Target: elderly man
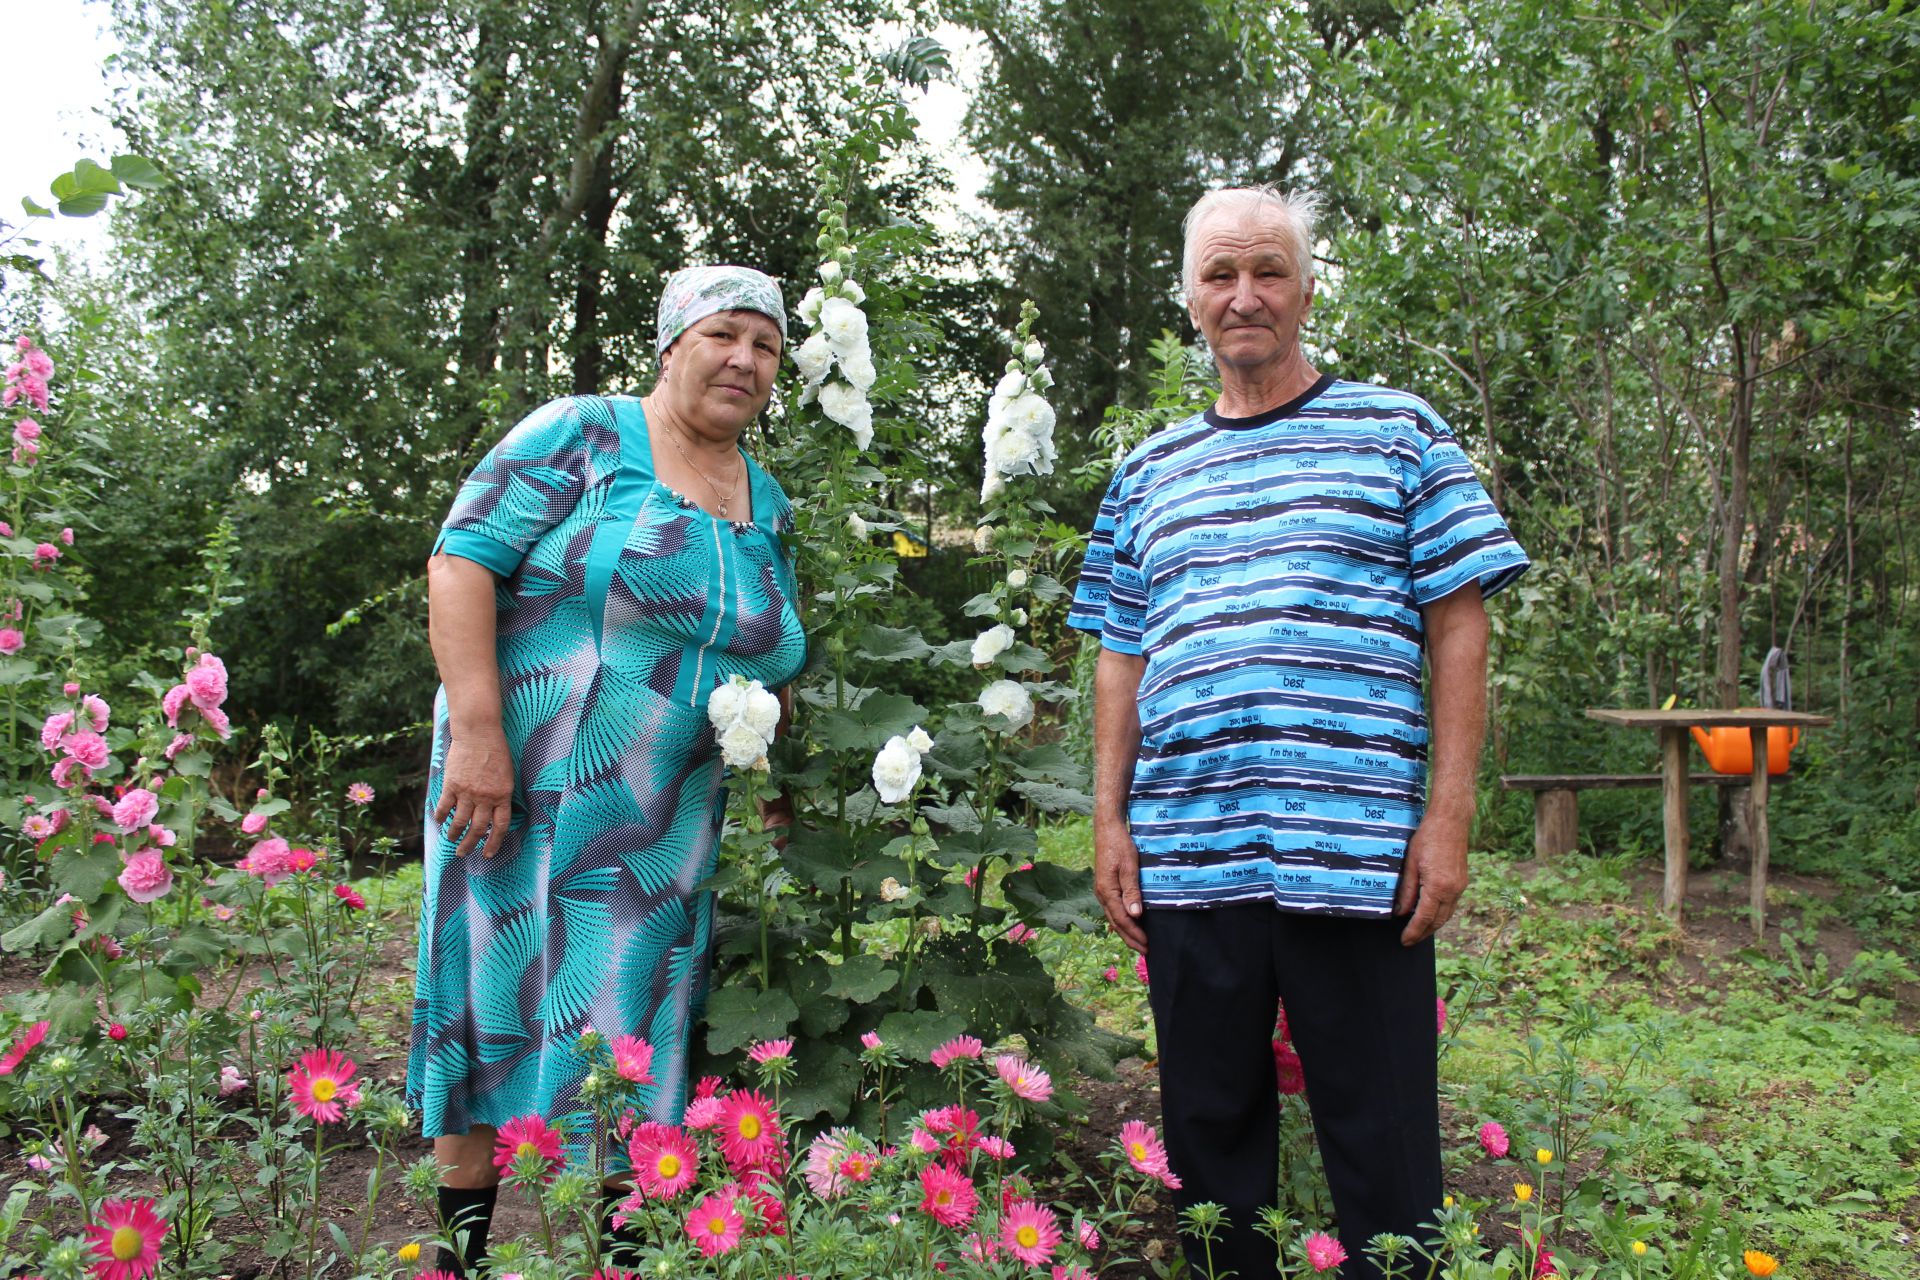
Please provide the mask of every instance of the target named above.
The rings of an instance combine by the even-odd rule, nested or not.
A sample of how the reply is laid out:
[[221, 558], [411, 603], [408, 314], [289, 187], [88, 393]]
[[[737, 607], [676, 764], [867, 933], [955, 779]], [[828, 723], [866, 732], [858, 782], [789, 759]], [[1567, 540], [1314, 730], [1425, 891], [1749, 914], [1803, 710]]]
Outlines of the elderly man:
[[1313, 297], [1311, 196], [1232, 188], [1205, 195], [1188, 215], [1183, 279], [1190, 314], [1211, 347], [1223, 384], [1214, 408], [1156, 434], [1122, 461], [1097, 517], [1070, 622], [1102, 637], [1096, 676], [1095, 886], [1113, 928], [1149, 961], [1167, 1146], [1184, 1205], [1212, 1201], [1228, 1209], [1228, 1227], [1211, 1252], [1218, 1275], [1272, 1276], [1277, 1254], [1254, 1227], [1277, 1194], [1277, 1094], [1270, 1038], [1284, 1000], [1352, 1274], [1379, 1274], [1360, 1254], [1376, 1232], [1414, 1233], [1442, 1201], [1437, 1099], [1434, 934], [1450, 918], [1467, 883], [1467, 845], [1485, 711], [1486, 597], [1528, 567], [1445, 422], [1417, 396], [1317, 373], [1298, 343]]

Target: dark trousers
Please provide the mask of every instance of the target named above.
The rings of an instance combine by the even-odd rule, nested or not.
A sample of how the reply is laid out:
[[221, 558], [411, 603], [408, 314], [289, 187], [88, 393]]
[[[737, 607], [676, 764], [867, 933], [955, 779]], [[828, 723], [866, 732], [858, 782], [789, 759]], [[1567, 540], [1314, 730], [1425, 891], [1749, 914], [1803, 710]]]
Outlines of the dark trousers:
[[[1228, 1210], [1228, 1228], [1211, 1248], [1215, 1276], [1269, 1280], [1277, 1263], [1274, 1246], [1254, 1230], [1259, 1210], [1277, 1200], [1278, 1094], [1271, 1045], [1278, 1001], [1284, 1001], [1338, 1221], [1338, 1236], [1352, 1260], [1341, 1269], [1344, 1277], [1372, 1280], [1380, 1273], [1362, 1254], [1368, 1240], [1380, 1231], [1416, 1236], [1443, 1199], [1438, 1109], [1435, 952], [1432, 941], [1404, 948], [1398, 940], [1406, 921], [1332, 918], [1283, 913], [1263, 904], [1145, 912], [1151, 1004], [1158, 1039], [1164, 1133], [1171, 1165], [1184, 1184], [1175, 1199], [1181, 1208], [1212, 1201]], [[1187, 1258], [1198, 1269], [1205, 1255], [1189, 1240]]]

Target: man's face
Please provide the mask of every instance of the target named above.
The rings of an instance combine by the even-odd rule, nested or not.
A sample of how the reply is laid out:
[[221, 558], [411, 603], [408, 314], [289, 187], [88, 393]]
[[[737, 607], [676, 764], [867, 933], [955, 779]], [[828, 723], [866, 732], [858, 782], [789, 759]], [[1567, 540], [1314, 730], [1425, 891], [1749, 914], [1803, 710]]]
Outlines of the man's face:
[[1253, 371], [1264, 367], [1283, 365], [1297, 356], [1299, 329], [1312, 301], [1312, 280], [1300, 280], [1291, 239], [1274, 220], [1224, 210], [1202, 223], [1197, 235], [1197, 267], [1194, 290], [1189, 300], [1190, 313], [1224, 370]]

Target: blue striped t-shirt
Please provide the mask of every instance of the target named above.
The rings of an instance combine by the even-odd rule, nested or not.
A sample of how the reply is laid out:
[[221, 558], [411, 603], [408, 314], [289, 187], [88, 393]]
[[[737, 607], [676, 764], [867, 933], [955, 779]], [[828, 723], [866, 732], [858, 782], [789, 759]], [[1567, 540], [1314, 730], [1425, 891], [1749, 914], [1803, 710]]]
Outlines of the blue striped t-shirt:
[[1270, 900], [1283, 910], [1369, 917], [1389, 914], [1406, 845], [1423, 812], [1428, 731], [1422, 688], [1422, 606], [1476, 581], [1486, 596], [1515, 580], [1529, 566], [1443, 419], [1414, 394], [1323, 377], [1297, 399], [1254, 418], [1228, 419], [1209, 411], [1156, 433], [1123, 460], [1099, 509], [1069, 621], [1117, 652], [1146, 655], [1139, 695], [1142, 739], [1128, 804], [1131, 833], [1140, 852], [1142, 896], [1151, 907], [1183, 907]]

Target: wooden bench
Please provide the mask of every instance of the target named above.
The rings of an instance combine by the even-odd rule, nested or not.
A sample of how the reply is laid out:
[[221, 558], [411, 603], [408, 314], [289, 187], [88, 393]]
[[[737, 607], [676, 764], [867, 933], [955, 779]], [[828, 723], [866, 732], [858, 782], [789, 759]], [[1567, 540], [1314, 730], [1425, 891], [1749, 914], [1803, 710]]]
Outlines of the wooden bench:
[[[1532, 791], [1535, 797], [1535, 856], [1547, 856], [1571, 852], [1578, 846], [1577, 792], [1588, 789], [1655, 788], [1662, 786], [1663, 776], [1658, 773], [1642, 774], [1574, 775], [1503, 775], [1500, 780], [1503, 790]], [[1751, 781], [1747, 775], [1706, 774], [1689, 774], [1687, 781], [1692, 785], [1743, 786]]]

